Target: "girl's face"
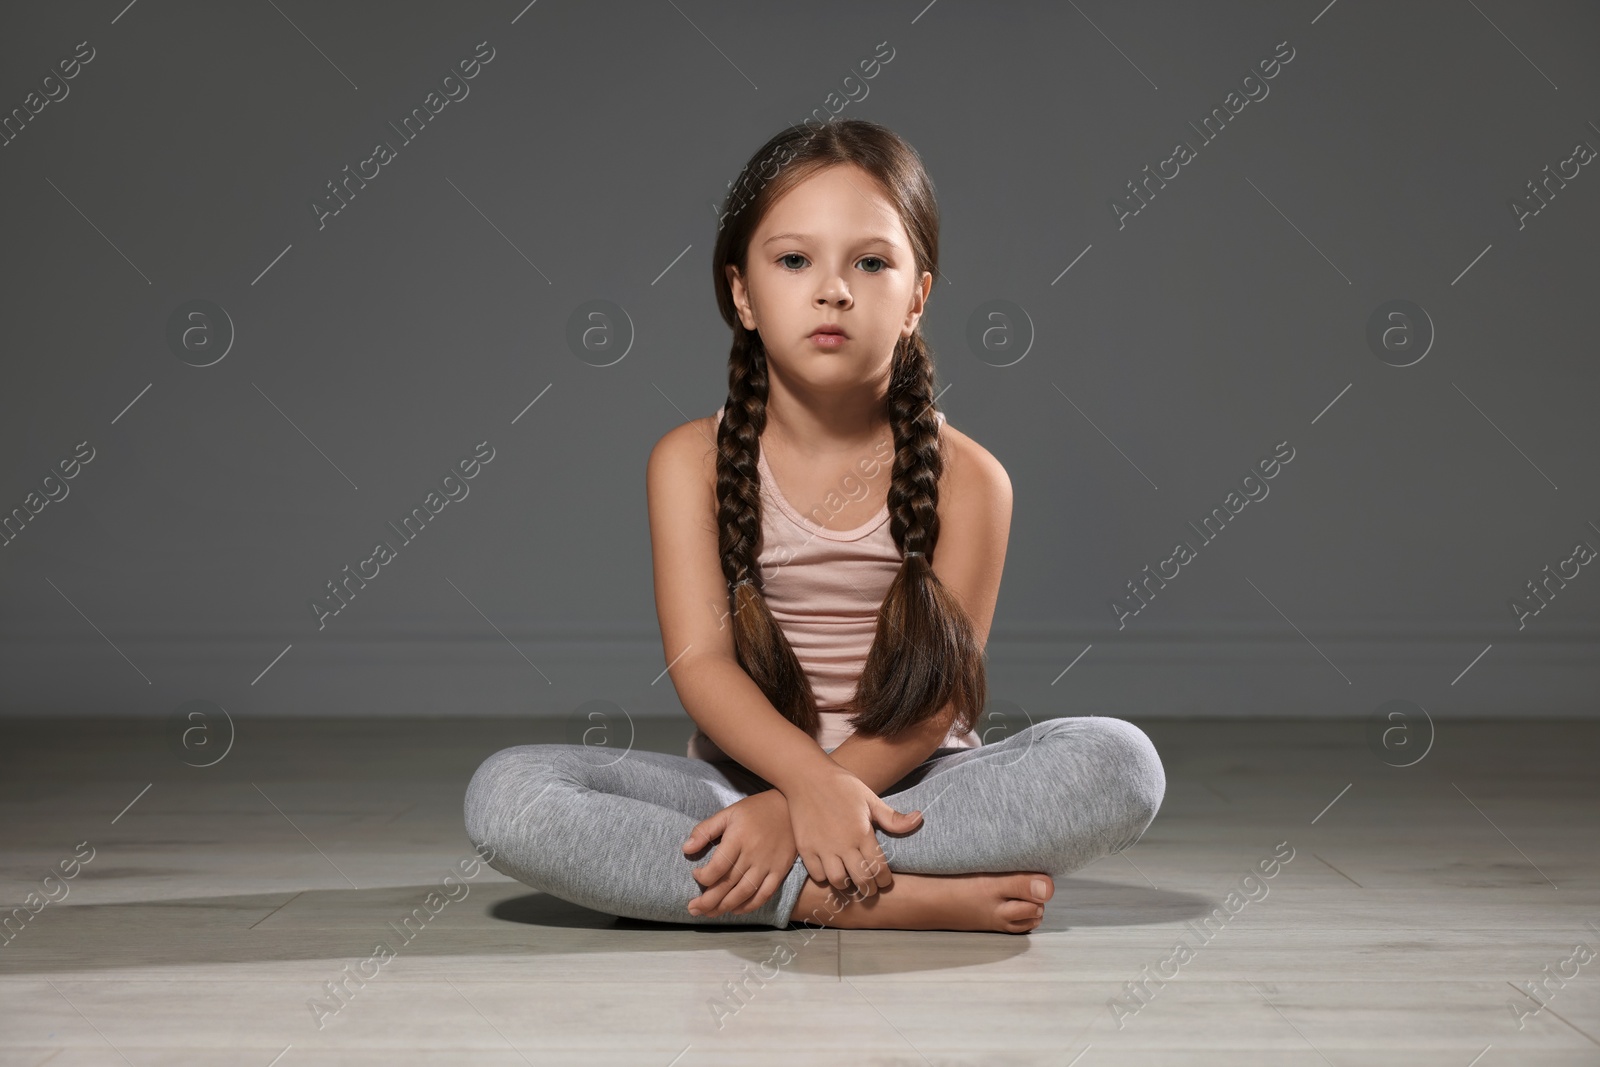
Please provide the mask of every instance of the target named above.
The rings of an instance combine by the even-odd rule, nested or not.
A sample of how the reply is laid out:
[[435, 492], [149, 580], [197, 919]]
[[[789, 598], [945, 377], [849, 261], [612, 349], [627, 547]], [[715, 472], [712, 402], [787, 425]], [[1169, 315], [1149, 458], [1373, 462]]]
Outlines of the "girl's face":
[[[774, 202], [752, 236], [747, 253], [747, 277], [729, 264], [728, 273], [733, 299], [744, 327], [759, 332], [772, 373], [801, 391], [851, 391], [888, 379], [896, 342], [914, 332], [933, 282], [928, 271], [917, 274], [910, 241], [897, 212], [870, 174], [852, 164], [831, 166], [806, 178]], [[824, 324], [844, 330], [844, 339], [817, 333]]]

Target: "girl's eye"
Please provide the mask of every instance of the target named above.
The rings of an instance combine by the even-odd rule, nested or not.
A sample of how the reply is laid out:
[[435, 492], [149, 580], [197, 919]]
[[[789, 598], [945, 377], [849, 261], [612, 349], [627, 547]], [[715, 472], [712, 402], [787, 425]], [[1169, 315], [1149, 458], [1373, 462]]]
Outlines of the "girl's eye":
[[[788, 270], [800, 270], [806, 261], [806, 257], [798, 253], [789, 253], [779, 258], [778, 262]], [[867, 270], [867, 273], [880, 273], [887, 265], [886, 261], [876, 256], [866, 256], [856, 262], [861, 263], [872, 263], [878, 265]], [[790, 262], [798, 259], [799, 263]]]

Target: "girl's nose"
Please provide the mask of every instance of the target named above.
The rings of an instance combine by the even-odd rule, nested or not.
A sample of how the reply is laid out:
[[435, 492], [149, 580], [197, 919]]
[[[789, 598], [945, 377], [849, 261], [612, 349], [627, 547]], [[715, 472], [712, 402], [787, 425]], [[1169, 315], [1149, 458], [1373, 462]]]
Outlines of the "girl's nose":
[[826, 285], [818, 295], [817, 299], [819, 304], [824, 305], [838, 304], [840, 306], [847, 306], [851, 299], [848, 291], [841, 281], [836, 280]]

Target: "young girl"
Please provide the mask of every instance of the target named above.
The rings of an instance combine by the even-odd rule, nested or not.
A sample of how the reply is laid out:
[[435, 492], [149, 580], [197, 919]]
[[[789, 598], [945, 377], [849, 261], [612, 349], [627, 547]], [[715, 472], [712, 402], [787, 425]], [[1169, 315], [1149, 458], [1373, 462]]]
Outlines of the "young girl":
[[540, 890], [604, 913], [665, 922], [789, 926], [791, 919], [838, 927], [1031, 932], [1041, 921], [1054, 879], [1138, 841], [1164, 798], [1165, 772], [1150, 739], [1131, 722], [1102, 716], [1045, 719], [986, 745], [974, 728], [987, 698], [984, 654], [1010, 529], [1011, 485], [999, 462], [935, 411], [933, 365], [919, 326], [937, 269], [938, 213], [931, 183], [914, 149], [882, 125], [855, 119], [781, 132], [748, 161], [729, 196], [712, 261], [718, 304], [734, 335], [724, 407], [666, 433], [650, 454], [647, 478], [657, 608], [671, 680], [697, 728], [685, 756], [546, 744], [504, 748], [480, 765], [465, 794], [466, 828], [474, 843], [495, 848], [494, 868]]

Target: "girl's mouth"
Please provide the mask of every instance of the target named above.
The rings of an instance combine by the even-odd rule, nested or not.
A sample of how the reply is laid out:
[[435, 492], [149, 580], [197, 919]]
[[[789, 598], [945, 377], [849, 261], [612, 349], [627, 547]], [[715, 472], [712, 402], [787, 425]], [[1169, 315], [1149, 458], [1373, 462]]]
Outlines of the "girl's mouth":
[[836, 348], [841, 346], [848, 338], [842, 327], [835, 324], [825, 324], [820, 326], [811, 334], [809, 339], [818, 345], [825, 348]]

